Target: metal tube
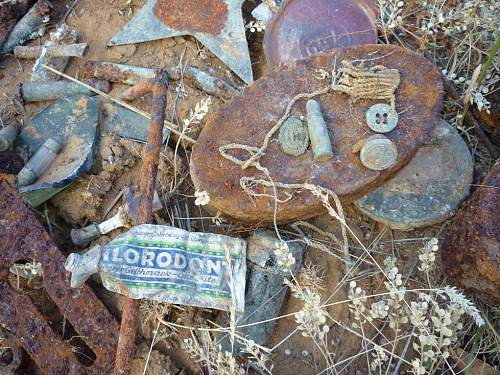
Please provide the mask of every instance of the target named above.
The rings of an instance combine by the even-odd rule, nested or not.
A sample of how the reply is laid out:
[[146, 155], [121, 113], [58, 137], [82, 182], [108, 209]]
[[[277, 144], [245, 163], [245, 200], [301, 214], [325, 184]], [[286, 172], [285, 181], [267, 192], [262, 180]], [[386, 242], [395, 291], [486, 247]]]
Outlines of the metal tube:
[[33, 32], [37, 30], [44, 22], [45, 15], [49, 13], [49, 3], [44, 0], [39, 0], [14, 27], [0, 51], [1, 54], [11, 54], [15, 47], [25, 42]]
[[[151, 221], [153, 203], [159, 159], [163, 137], [163, 126], [165, 119], [165, 110], [167, 102], [167, 98], [168, 76], [165, 70], [156, 71], [156, 78], [152, 83], [153, 103], [152, 114], [143, 160], [139, 189], [141, 196], [138, 209], [138, 224], [145, 224]], [[126, 375], [130, 374], [132, 360], [134, 356], [136, 329], [140, 301], [128, 298], [126, 298], [122, 312], [122, 318], [119, 338], [115, 362], [114, 375]]]
[[[54, 45], [48, 48], [47, 47], [46, 55], [50, 57], [83, 57], [88, 46], [88, 43], [76, 43], [74, 44]], [[30, 59], [34, 59], [39, 58], [41, 54], [44, 47], [42, 46], [18, 46], [14, 48], [14, 56], [19, 58]]]
[[[61, 99], [73, 95], [84, 95], [91, 96], [96, 94], [79, 84], [67, 81], [50, 81], [48, 82], [44, 82], [24, 83], [20, 84], [20, 94], [24, 102], [32, 102]], [[110, 86], [109, 82], [101, 80], [91, 79], [89, 80], [85, 80], [86, 83], [99, 90], [105, 92], [110, 92]]]
[[327, 126], [322, 113], [319, 103], [312, 99], [307, 102], [306, 106], [309, 135], [314, 156], [315, 159], [319, 161], [327, 161], [333, 157], [332, 147]]

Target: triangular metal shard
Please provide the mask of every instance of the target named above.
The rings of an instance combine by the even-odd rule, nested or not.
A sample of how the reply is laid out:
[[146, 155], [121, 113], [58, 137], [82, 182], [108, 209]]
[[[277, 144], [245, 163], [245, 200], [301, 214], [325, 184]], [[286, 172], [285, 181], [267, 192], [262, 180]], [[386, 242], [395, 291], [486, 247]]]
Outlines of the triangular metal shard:
[[253, 80], [251, 65], [241, 8], [243, 0], [148, 0], [144, 6], [127, 25], [109, 41], [108, 46], [138, 43], [177, 36], [192, 35], [211, 51], [246, 83], [250, 84]]

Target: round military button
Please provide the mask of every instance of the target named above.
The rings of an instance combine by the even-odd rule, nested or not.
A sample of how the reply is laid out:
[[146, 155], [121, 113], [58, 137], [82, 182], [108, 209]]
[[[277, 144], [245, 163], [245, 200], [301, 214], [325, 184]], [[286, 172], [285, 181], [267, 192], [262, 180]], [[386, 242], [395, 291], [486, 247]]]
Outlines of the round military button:
[[392, 141], [381, 135], [377, 134], [368, 138], [361, 149], [360, 156], [362, 164], [367, 168], [373, 170], [379, 170], [377, 171], [388, 169], [395, 164], [398, 156], [397, 148]]
[[299, 118], [295, 117], [290, 117], [281, 125], [279, 135], [279, 143], [282, 149], [286, 154], [294, 156], [299, 156], [305, 153], [308, 147], [309, 143], [309, 136], [307, 128], [303, 122]]
[[383, 103], [378, 103], [370, 107], [366, 113], [366, 121], [369, 127], [374, 131], [380, 133], [386, 133], [391, 131], [397, 126], [398, 120], [398, 115], [396, 111], [392, 109], [390, 105]]

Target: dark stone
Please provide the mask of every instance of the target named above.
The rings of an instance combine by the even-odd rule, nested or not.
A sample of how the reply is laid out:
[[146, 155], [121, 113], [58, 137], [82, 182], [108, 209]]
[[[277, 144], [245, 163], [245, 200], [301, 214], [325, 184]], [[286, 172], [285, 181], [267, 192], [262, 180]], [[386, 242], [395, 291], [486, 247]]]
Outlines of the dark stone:
[[473, 159], [464, 141], [455, 129], [445, 121], [441, 121], [434, 130], [428, 142], [418, 150], [416, 154], [409, 164], [400, 171], [383, 186], [359, 199], [355, 204], [362, 212], [374, 220], [385, 224], [393, 229], [404, 230], [410, 230], [442, 222], [453, 214], [468, 194], [473, 175]]

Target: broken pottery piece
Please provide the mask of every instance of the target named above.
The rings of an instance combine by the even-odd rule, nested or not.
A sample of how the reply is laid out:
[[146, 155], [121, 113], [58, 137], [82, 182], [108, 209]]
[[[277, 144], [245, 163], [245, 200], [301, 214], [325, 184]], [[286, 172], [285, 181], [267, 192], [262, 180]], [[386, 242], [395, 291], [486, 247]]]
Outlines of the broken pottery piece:
[[487, 178], [478, 186], [464, 206], [455, 217], [442, 246], [442, 260], [444, 273], [459, 287], [495, 306], [500, 308], [500, 173], [500, 162], [497, 161]]
[[363, 44], [375, 44], [377, 40], [376, 14], [373, 5], [370, 0], [290, 0], [283, 4], [277, 14], [267, 25], [264, 40], [264, 50], [269, 67], [273, 67], [279, 64], [285, 65], [293, 61], [336, 48], [346, 47]]
[[[395, 106], [400, 116], [397, 128], [385, 134], [397, 147], [398, 157], [395, 165], [384, 171], [369, 170], [363, 166], [358, 155], [352, 152], [353, 145], [375, 133], [366, 126], [365, 115], [368, 108], [381, 100], [360, 99], [355, 102], [346, 94], [331, 91], [313, 98], [319, 102], [330, 133], [334, 157], [326, 162], [315, 162], [311, 148], [301, 155], [296, 157], [285, 154], [279, 145], [277, 132], [272, 136], [264, 155], [260, 158], [260, 164], [268, 169], [274, 183], [297, 184], [309, 183], [333, 190], [344, 203], [349, 203], [379, 186], [410, 160], [416, 151], [428, 138], [437, 123], [442, 101], [442, 85], [439, 73], [426, 59], [408, 50], [393, 45], [366, 45], [336, 50], [275, 69], [271, 74], [257, 81], [231, 102], [209, 118], [194, 147], [191, 160], [191, 174], [196, 190], [208, 192], [211, 202], [206, 206], [211, 213], [219, 211], [227, 217], [253, 223], [269, 223], [273, 221], [274, 200], [268, 196], [250, 196], [241, 189], [241, 178], [256, 178], [269, 181], [265, 174], [251, 166], [246, 169], [221, 155], [219, 148], [231, 144], [239, 144], [260, 147], [267, 133], [283, 115], [291, 99], [301, 93], [309, 93], [328, 86], [328, 82], [313, 78], [315, 70], [320, 67], [333, 67], [336, 60], [339, 67], [342, 60], [366, 59], [365, 64], [367, 68], [375, 64], [400, 70], [401, 81], [395, 93]], [[324, 213], [322, 203], [308, 191], [278, 189], [278, 198], [287, 202], [278, 204], [276, 216], [279, 223], [312, 217]], [[290, 116], [306, 116], [305, 100], [298, 100], [292, 108]], [[259, 185], [252, 188], [255, 193], [274, 194], [272, 187]], [[250, 157], [248, 151], [232, 149], [229, 155], [243, 159]], [[291, 198], [284, 193], [293, 193]]]
[[[111, 103], [103, 103], [102, 106], [103, 130], [107, 133], [130, 139], [146, 142], [149, 124], [149, 120], [143, 116], [119, 105]], [[163, 129], [163, 143], [167, 140], [171, 132], [165, 127]]]
[[90, 169], [95, 159], [95, 149], [98, 126], [98, 101], [97, 97], [79, 96], [72, 96], [58, 101], [44, 109], [32, 117], [31, 122], [28, 126], [24, 127], [18, 138], [16, 146], [26, 153], [27, 158], [31, 157], [42, 145], [49, 138], [57, 139], [64, 146], [46, 171], [33, 184], [19, 189], [22, 196], [29, 204], [35, 207], [42, 203], [72, 183], [76, 178]]
[[467, 146], [455, 128], [441, 120], [433, 131], [430, 138], [418, 151], [411, 161], [383, 186], [359, 199], [355, 204], [362, 212], [374, 220], [386, 224], [391, 228], [406, 231], [442, 222], [451, 216], [468, 194], [473, 175], [473, 160]]

